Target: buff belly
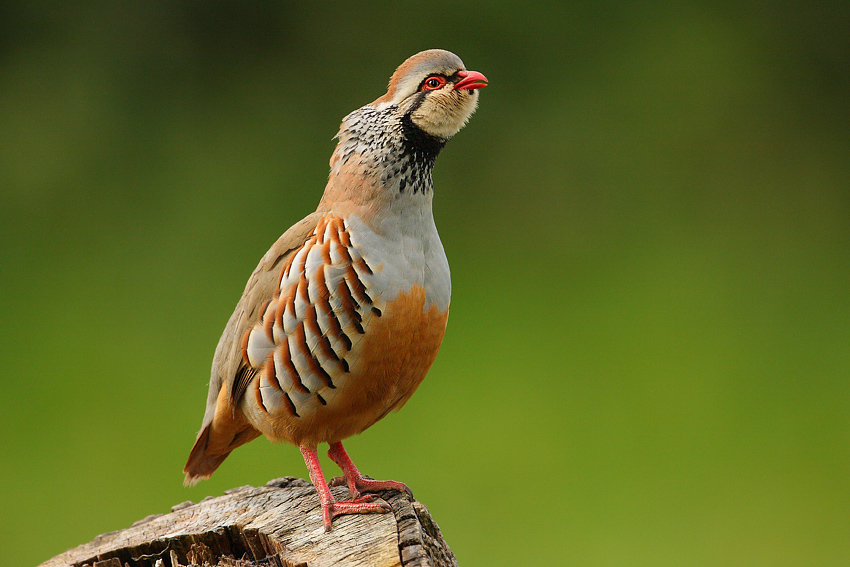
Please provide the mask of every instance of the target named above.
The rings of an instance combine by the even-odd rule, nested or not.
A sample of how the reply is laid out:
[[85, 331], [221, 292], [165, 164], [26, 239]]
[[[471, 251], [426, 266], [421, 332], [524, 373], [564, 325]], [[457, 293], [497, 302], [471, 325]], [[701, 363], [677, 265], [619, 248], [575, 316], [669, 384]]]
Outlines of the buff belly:
[[265, 411], [257, 401], [261, 399], [260, 380], [254, 381], [243, 399], [241, 408], [251, 424], [273, 441], [284, 441], [297, 445], [315, 445], [322, 442], [336, 442], [361, 432], [392, 411], [402, 407], [425, 377], [437, 354], [445, 332], [449, 309], [442, 312], [433, 303], [427, 308], [424, 288], [417, 286], [408, 292], [398, 294], [395, 299], [384, 304], [381, 317], [370, 317], [364, 328], [364, 333], [356, 348], [349, 354], [349, 373], [336, 381], [335, 396], [325, 405], [319, 405], [309, 413], [297, 416], [286, 410]]

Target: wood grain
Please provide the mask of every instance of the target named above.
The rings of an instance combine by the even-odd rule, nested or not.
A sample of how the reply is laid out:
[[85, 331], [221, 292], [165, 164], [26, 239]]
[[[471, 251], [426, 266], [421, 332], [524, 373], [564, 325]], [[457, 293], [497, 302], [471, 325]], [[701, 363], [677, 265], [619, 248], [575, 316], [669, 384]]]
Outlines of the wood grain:
[[[87, 543], [48, 560], [40, 567], [127, 567], [146, 566], [157, 567], [200, 566], [355, 567], [442, 567], [457, 566], [454, 556], [442, 538], [440, 531], [424, 505], [397, 491], [378, 493], [393, 509], [393, 513], [343, 516], [334, 521], [332, 533], [324, 533], [317, 494], [312, 485], [301, 479], [286, 477], [273, 480], [263, 487], [241, 487], [227, 491], [223, 496], [206, 499], [199, 503], [186, 502], [174, 506], [170, 514], [149, 516], [123, 530], [104, 534]], [[335, 498], [348, 498], [347, 489], [340, 487], [333, 490]]]

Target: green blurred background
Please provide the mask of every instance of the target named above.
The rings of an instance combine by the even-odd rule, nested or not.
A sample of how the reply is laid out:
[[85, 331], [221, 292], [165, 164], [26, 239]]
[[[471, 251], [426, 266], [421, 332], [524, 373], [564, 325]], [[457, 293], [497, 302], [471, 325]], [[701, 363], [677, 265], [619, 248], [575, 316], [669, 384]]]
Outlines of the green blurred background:
[[298, 450], [258, 440], [235, 452], [210, 481], [186, 490], [180, 472], [202, 418], [211, 354], [255, 263], [280, 233], [316, 206], [326, 179], [333, 137], [342, 115], [382, 94], [393, 68], [414, 52], [435, 46], [452, 50], [491, 79], [476, 115], [439, 158], [435, 174], [435, 214], [453, 270], [453, 309], [443, 350], [425, 383], [406, 407], [347, 444], [364, 473], [406, 481], [431, 510], [462, 565], [702, 566], [848, 565], [850, 543], [850, 2], [454, 2], [417, 3], [167, 2], [5, 2], [0, 5], [0, 292], [4, 373], [0, 410], [1, 545], [4, 565], [31, 565], [182, 501], [306, 471]]

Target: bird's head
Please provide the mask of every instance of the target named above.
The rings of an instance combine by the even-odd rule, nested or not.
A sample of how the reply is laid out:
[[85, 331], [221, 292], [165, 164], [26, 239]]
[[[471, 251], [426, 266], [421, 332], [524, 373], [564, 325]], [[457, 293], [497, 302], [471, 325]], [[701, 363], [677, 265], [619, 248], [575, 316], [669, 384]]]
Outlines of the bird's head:
[[390, 80], [387, 94], [348, 114], [343, 120], [337, 135], [338, 143], [331, 157], [329, 180], [320, 207], [328, 209], [342, 202], [355, 203], [362, 208], [361, 214], [386, 208], [388, 199], [393, 200], [402, 195], [417, 199], [416, 207], [429, 200], [432, 193], [431, 171], [438, 155], [448, 140], [462, 128], [476, 109], [479, 89], [488, 85], [486, 77], [479, 72], [467, 70], [460, 58], [449, 51], [434, 49], [421, 52], [409, 58], [396, 69]]
[[421, 52], [409, 58], [396, 69], [389, 82], [388, 92], [372, 104], [379, 110], [394, 104], [402, 116], [411, 120], [412, 124], [427, 134], [444, 141], [456, 134], [466, 123], [476, 109], [478, 98], [478, 89], [487, 86], [487, 78], [479, 72], [467, 70], [459, 57], [449, 51], [434, 49]]

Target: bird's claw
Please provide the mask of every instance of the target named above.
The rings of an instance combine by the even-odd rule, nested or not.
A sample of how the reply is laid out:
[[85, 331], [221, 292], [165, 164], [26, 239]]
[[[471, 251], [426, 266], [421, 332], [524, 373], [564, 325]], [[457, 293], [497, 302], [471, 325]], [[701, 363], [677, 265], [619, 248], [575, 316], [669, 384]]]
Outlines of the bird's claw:
[[334, 518], [341, 515], [391, 512], [392, 508], [385, 502], [373, 502], [377, 498], [373, 495], [365, 495], [356, 499], [344, 501], [331, 501], [322, 503], [323, 520], [324, 530], [326, 533], [331, 531], [332, 522]]
[[362, 493], [370, 492], [379, 492], [387, 490], [395, 490], [407, 494], [410, 499], [414, 499], [412, 491], [406, 484], [392, 480], [380, 481], [375, 480], [361, 476], [352, 482], [345, 476], [339, 476], [331, 479], [328, 484], [330, 487], [345, 486], [347, 485], [353, 499], [360, 498]]
[[374, 502], [378, 497], [373, 494], [362, 494], [353, 498], [348, 502], [357, 503], [365, 503]]

